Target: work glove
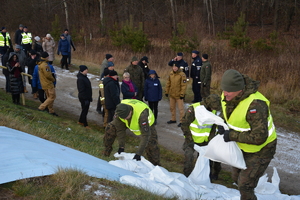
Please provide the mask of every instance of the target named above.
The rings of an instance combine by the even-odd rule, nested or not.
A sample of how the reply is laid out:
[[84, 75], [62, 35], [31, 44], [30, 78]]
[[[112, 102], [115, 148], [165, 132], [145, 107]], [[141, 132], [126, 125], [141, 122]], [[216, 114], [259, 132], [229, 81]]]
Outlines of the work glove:
[[223, 135], [225, 131], [224, 127], [220, 125], [218, 125], [218, 133], [221, 135]]
[[203, 83], [203, 87], [206, 87], [206, 83]]
[[148, 101], [146, 98], [145, 101]]
[[118, 150], [118, 154], [121, 154], [121, 152], [124, 152], [124, 148], [119, 148]]
[[74, 51], [77, 51], [75, 50], [77, 49], [73, 48]]
[[168, 94], [165, 94], [166, 97], [168, 97]]
[[227, 130], [224, 132], [223, 138], [225, 142], [227, 142], [231, 141], [229, 136], [229, 132], [231, 131]]
[[141, 159], [141, 156], [136, 154], [134, 154], [136, 155], [132, 158], [135, 159], [138, 161], [142, 160]]
[[184, 99], [184, 97], [180, 97], [180, 99]]

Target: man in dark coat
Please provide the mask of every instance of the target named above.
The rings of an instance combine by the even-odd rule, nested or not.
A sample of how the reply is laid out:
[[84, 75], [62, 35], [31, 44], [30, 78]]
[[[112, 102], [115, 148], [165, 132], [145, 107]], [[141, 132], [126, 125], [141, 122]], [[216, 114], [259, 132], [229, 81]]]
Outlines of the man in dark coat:
[[199, 51], [195, 50], [193, 51], [192, 52], [192, 57], [193, 61], [191, 67], [191, 71], [190, 75], [193, 80], [192, 85], [192, 90], [194, 94], [194, 100], [191, 102], [193, 103], [200, 102], [202, 99], [200, 89], [201, 87], [200, 72], [202, 64], [202, 61], [200, 57], [199, 56]]
[[183, 60], [183, 54], [184, 53], [180, 52], [176, 54], [178, 55], [170, 61], [169, 61], [168, 65], [170, 66], [174, 66], [174, 65], [178, 66], [181, 70], [183, 72], [184, 72], [187, 78], [187, 81], [190, 81], [188, 80], [189, 78], [189, 68], [187, 62]]
[[146, 79], [148, 78], [148, 74], [150, 70], [148, 64], [149, 63], [148, 58], [147, 56], [143, 56], [138, 63], [138, 64], [141, 68], [143, 71], [145, 79]]
[[108, 112], [108, 118], [107, 123], [111, 122], [113, 119], [114, 114], [116, 109], [116, 107], [120, 102], [120, 89], [117, 72], [113, 70], [109, 72], [109, 76], [103, 79], [104, 88], [105, 104], [105, 105]]
[[82, 109], [78, 123], [78, 124], [82, 125], [86, 128], [90, 128], [88, 126], [87, 119], [87, 115], [89, 110], [90, 102], [92, 102], [92, 90], [91, 83], [87, 76], [88, 70], [88, 68], [84, 65], [80, 65], [79, 67], [79, 71], [77, 75], [77, 81], [78, 97], [81, 104], [81, 107]]
[[22, 41], [22, 35], [20, 35], [24, 32], [23, 31], [24, 26], [21, 24], [20, 23], [19, 28], [15, 33], [15, 39], [14, 40], [15, 44], [20, 45], [21, 45]]

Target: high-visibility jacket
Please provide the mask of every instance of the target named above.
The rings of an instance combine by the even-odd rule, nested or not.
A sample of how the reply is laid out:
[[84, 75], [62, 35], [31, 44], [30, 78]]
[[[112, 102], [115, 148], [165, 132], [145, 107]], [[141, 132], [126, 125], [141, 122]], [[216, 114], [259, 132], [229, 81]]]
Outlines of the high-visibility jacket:
[[[195, 143], [199, 143], [208, 142], [209, 137], [213, 124], [205, 124], [201, 125], [199, 124], [197, 119], [195, 117], [195, 120], [191, 123], [189, 127], [192, 135], [193, 140]], [[194, 103], [196, 104], [192, 104], [195, 112], [196, 108], [196, 107], [201, 106], [199, 103]], [[216, 114], [216, 110], [213, 110], [212, 113]]]
[[6, 32], [6, 36], [4, 38], [3, 34], [0, 33], [0, 46], [3, 47], [5, 46], [5, 39], [6, 41], [6, 46], [10, 46], [9, 45], [10, 36], [8, 32]]
[[22, 35], [22, 44], [31, 44], [32, 42], [32, 36], [30, 32], [25, 33], [24, 31], [21, 35]]
[[[268, 106], [269, 107], [270, 103], [260, 92], [257, 92], [252, 94], [247, 98], [241, 101], [231, 114], [229, 119], [227, 118], [226, 107], [226, 102], [222, 101], [222, 106], [223, 114], [229, 128], [239, 132], [251, 131], [251, 128], [249, 124], [246, 120], [246, 116], [248, 111], [248, 109], [253, 100], [261, 100], [266, 102]], [[264, 147], [268, 144], [273, 141], [277, 138], [276, 132], [272, 117], [269, 109], [268, 124], [268, 137], [266, 141], [262, 144], [261, 145], [249, 144], [237, 142], [239, 148], [245, 152], [252, 153], [258, 152]], [[222, 94], [222, 99], [224, 98], [224, 94]]]
[[141, 133], [140, 131], [139, 118], [143, 110], [144, 111], [146, 108], [149, 111], [148, 122], [150, 126], [153, 125], [153, 124], [155, 120], [154, 116], [151, 110], [146, 104], [141, 101], [134, 99], [124, 99], [126, 100], [122, 100], [121, 103], [129, 105], [133, 107], [133, 111], [130, 124], [128, 124], [128, 120], [127, 120], [120, 118], [119, 119], [126, 124], [126, 127], [130, 129], [135, 135], [140, 135]]

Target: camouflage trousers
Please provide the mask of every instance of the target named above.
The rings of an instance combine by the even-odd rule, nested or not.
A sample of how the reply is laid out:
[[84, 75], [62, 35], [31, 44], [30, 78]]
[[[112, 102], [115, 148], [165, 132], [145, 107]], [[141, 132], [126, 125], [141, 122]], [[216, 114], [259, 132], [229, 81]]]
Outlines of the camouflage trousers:
[[[192, 144], [187, 144], [185, 141], [183, 145], [184, 155], [184, 167], [183, 172], [186, 177], [187, 177], [190, 175], [194, 168], [195, 164], [195, 159], [196, 161], [194, 154], [195, 151], [193, 147], [194, 143]], [[217, 177], [221, 170], [221, 163], [212, 161], [210, 159], [210, 177]], [[201, 144], [198, 146], [206, 146]]]
[[[160, 150], [158, 146], [158, 139], [156, 130], [154, 125], [152, 126], [150, 126], [151, 135], [148, 142], [146, 147], [145, 148], [147, 159], [154, 165], [160, 165]], [[112, 146], [117, 136], [117, 132], [115, 126], [111, 123], [110, 123], [106, 126], [105, 133], [103, 140], [105, 148], [103, 155], [107, 156], [111, 156], [110, 155], [113, 149]]]
[[264, 173], [273, 157], [275, 153], [277, 140], [275, 140], [263, 148], [260, 152], [254, 153], [243, 153], [244, 158], [247, 168], [246, 170], [242, 170], [237, 168], [233, 168], [232, 171], [232, 178], [234, 182], [238, 184], [238, 186], [241, 196], [240, 200], [257, 200], [257, 198], [254, 192], [254, 190], [258, 183], [259, 179]]

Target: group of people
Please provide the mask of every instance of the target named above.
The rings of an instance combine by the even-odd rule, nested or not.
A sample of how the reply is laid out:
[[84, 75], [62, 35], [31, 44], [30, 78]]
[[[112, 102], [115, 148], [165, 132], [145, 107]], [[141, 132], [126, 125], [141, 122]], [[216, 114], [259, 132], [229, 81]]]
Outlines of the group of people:
[[[11, 39], [6, 27], [2, 27], [0, 37], [0, 53], [2, 65], [4, 66], [3, 73], [6, 78], [6, 85], [5, 89], [7, 93], [11, 93], [12, 97], [13, 103], [20, 104], [20, 94], [28, 92], [26, 88], [26, 80], [25, 76], [28, 76], [28, 81], [31, 86], [31, 92], [34, 98], [40, 100], [41, 104], [38, 109], [41, 111], [46, 111], [55, 116], [59, 116], [53, 111], [53, 104], [56, 97], [55, 92], [56, 76], [54, 68], [52, 65], [55, 58], [54, 47], [55, 49], [55, 42], [53, 38], [49, 33], [42, 39], [38, 36], [33, 37], [33, 36], [26, 26], [20, 24], [18, 29], [15, 33], [14, 38], [15, 46], [13, 47]], [[66, 66], [66, 70], [71, 62], [71, 45], [75, 52], [75, 48], [67, 29], [65, 29], [58, 44], [58, 50], [57, 54], [62, 53], [61, 67]], [[26, 71], [26, 66], [27, 68], [27, 74]]]
[[[222, 135], [224, 142], [228, 142], [235, 141], [243, 154], [247, 169], [240, 169], [233, 167], [232, 174], [233, 181], [237, 184], [241, 195], [241, 199], [257, 199], [253, 190], [257, 186], [259, 178], [263, 175], [270, 162], [274, 156], [276, 149], [277, 138], [275, 128], [270, 110], [270, 103], [258, 90], [259, 82], [233, 69], [227, 70], [223, 75], [221, 83], [222, 95], [210, 94], [211, 72], [211, 67], [209, 63], [207, 54], [202, 55], [201, 61], [197, 59], [199, 52], [193, 51], [194, 64], [192, 69], [200, 72], [195, 79], [202, 90], [201, 94], [202, 101], [197, 101], [189, 106], [181, 119], [180, 125], [185, 137], [183, 148], [185, 157], [183, 173], [188, 177], [191, 173], [194, 167], [194, 145], [205, 146], [218, 134]], [[140, 141], [139, 146], [133, 159], [139, 161], [145, 151], [147, 158], [153, 165], [160, 165], [160, 150], [158, 145], [157, 132], [155, 126], [156, 119], [155, 112], [150, 106], [150, 102], [148, 101], [148, 106], [134, 91], [129, 98], [117, 101], [112, 121], [107, 121], [104, 138], [104, 148], [103, 155], [109, 156], [113, 150], [112, 145], [118, 136], [119, 147], [117, 152], [120, 154], [125, 151], [126, 129], [130, 129], [134, 134], [140, 137]], [[171, 85], [177, 81], [178, 84], [186, 84], [187, 80], [187, 76], [186, 72], [188, 68], [181, 68], [180, 64], [169, 62], [172, 68], [166, 88], [166, 93], [169, 98], [174, 98], [175, 103], [184, 99], [186, 85], [171, 88]], [[216, 124], [199, 124], [196, 115], [196, 110], [198, 106], [204, 106], [206, 109], [214, 114], [221, 113], [220, 115], [228, 126], [230, 130], [225, 130], [225, 128]], [[141, 68], [137, 63], [137, 58], [133, 57], [130, 65], [124, 71], [122, 84], [126, 84], [135, 66], [138, 71], [142, 72]], [[218, 162], [210, 161], [210, 176], [211, 180], [217, 180], [221, 169], [221, 164]], [[149, 76], [145, 82], [149, 81], [153, 86], [156, 84], [150, 81], [154, 75], [152, 70], [148, 71]], [[113, 73], [110, 71], [105, 79], [113, 78], [111, 75], [116, 75], [114, 78], [117, 82], [117, 73]], [[144, 84], [144, 100], [148, 100], [147, 91], [147, 84]], [[106, 100], [105, 83], [104, 85], [104, 103]], [[134, 90], [135, 86], [133, 84], [130, 88]], [[182, 60], [177, 58], [171, 61]], [[137, 85], [137, 91], [141, 91]], [[177, 54], [177, 56], [182, 56], [182, 54]], [[120, 93], [120, 89], [116, 92]], [[137, 74], [135, 70], [134, 75]]]
[[[222, 95], [210, 94], [211, 74], [211, 68], [207, 54], [202, 54], [201, 59], [198, 51], [194, 50], [192, 54], [193, 62], [190, 68], [183, 59], [183, 54], [179, 53], [169, 63], [172, 69], [169, 75], [165, 89], [165, 94], [170, 100], [171, 119], [168, 124], [176, 123], [176, 103], [180, 111], [180, 121], [178, 125], [184, 133], [185, 139], [183, 147], [185, 157], [183, 173], [188, 177], [194, 167], [194, 145], [206, 146], [216, 134], [222, 135], [224, 142], [235, 141], [243, 154], [247, 169], [232, 168], [232, 179], [238, 186], [242, 199], [257, 199], [254, 192], [259, 179], [263, 174], [274, 156], [276, 150], [277, 136], [270, 109], [270, 101], [258, 91], [259, 82], [233, 69], [229, 69], [223, 74], [221, 82]], [[124, 70], [122, 84], [120, 88], [118, 74], [114, 69], [114, 57], [110, 54], [106, 54], [101, 66], [100, 75], [99, 94], [97, 111], [104, 115], [105, 134], [103, 139], [104, 143], [104, 155], [109, 156], [113, 150], [112, 146], [117, 136], [119, 143], [118, 153], [125, 152], [126, 134], [126, 129], [130, 129], [134, 134], [140, 137], [139, 146], [133, 159], [139, 161], [145, 150], [148, 160], [155, 165], [160, 165], [160, 152], [155, 124], [159, 123], [157, 112], [158, 103], [162, 98], [162, 88], [156, 70], [150, 70], [148, 66], [148, 58], [145, 56], [139, 60], [136, 56], [132, 57], [130, 64]], [[10, 53], [5, 62], [9, 73], [9, 89], [14, 103], [18, 104], [20, 98], [15, 91], [24, 92], [24, 86], [21, 73], [26, 71], [21, 67], [27, 58], [31, 61], [26, 65], [37, 63], [34, 68], [32, 84], [39, 89], [39, 96], [46, 94], [46, 98], [38, 109], [42, 111], [46, 110], [53, 115], [57, 116], [53, 109], [53, 104], [55, 97], [55, 72], [51, 62], [50, 54], [44, 49], [39, 53], [33, 49], [27, 49], [26, 42], [30, 34], [24, 29], [24, 42], [16, 43], [16, 50]], [[87, 77], [88, 69], [85, 65], [80, 65], [77, 80], [78, 96], [82, 109], [78, 123], [88, 129], [87, 115], [92, 97], [92, 90], [91, 83]], [[219, 111], [220, 115], [228, 126], [229, 130], [215, 124], [199, 124], [195, 112], [198, 106], [203, 106], [209, 111], [215, 114]], [[185, 97], [186, 87], [190, 77], [193, 81], [192, 86], [194, 97], [193, 102], [184, 113], [183, 101]], [[8, 50], [3, 54], [3, 47], [12, 48], [11, 41], [6, 29], [2, 27], [0, 38], [0, 54], [5, 55]], [[221, 163], [210, 161], [210, 179], [217, 179], [221, 168]], [[123, 93], [123, 100], [120, 99], [120, 93]], [[25, 55], [25, 60], [21, 58]], [[147, 105], [144, 101], [149, 101]]]

